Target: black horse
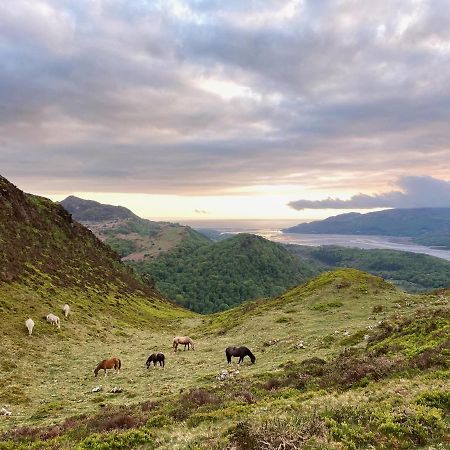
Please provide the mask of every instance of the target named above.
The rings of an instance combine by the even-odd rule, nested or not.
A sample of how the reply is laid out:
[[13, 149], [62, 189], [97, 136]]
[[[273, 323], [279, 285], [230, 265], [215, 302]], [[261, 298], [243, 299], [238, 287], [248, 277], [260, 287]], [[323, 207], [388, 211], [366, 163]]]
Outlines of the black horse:
[[243, 346], [239, 347], [228, 347], [225, 351], [228, 363], [229, 364], [231, 364], [232, 360], [230, 359], [233, 357], [239, 357], [239, 359], [238, 364], [242, 363], [245, 356], [249, 356], [253, 365], [256, 361], [256, 357], [253, 354], [247, 347]]
[[165, 357], [163, 353], [152, 353], [148, 358], [146, 362], [147, 368], [148, 369], [153, 361], [153, 363], [154, 367], [159, 361], [160, 366], [163, 367], [165, 366]]

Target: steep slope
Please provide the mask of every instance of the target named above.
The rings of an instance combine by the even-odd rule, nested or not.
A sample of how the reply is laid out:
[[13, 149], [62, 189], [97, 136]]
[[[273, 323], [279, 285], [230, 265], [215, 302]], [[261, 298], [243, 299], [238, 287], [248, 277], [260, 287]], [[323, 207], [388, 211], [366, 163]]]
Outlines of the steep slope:
[[426, 255], [401, 251], [378, 249], [361, 249], [336, 246], [325, 246], [315, 247], [295, 245], [286, 245], [287, 250], [304, 260], [309, 260], [327, 270], [338, 267], [350, 267], [364, 271], [391, 281], [408, 292], [417, 292], [450, 286], [450, 262], [442, 259]]
[[[194, 315], [163, 299], [159, 293], [136, 276], [132, 270], [121, 262], [119, 256], [85, 227], [74, 221], [64, 208], [44, 198], [24, 193], [1, 176], [0, 179], [0, 404], [37, 410], [44, 397], [39, 395], [40, 389], [48, 389], [45, 395], [56, 397], [54, 363], [60, 358], [69, 364], [61, 374], [65, 380], [70, 379], [70, 365], [77, 366], [84, 377], [89, 376], [95, 363], [109, 355], [117, 340], [126, 339], [129, 346], [131, 336], [146, 330], [169, 331], [180, 319]], [[44, 320], [49, 312], [61, 317], [61, 329], [52, 326]], [[32, 336], [28, 336], [24, 323], [27, 318], [32, 318], [35, 324]], [[66, 303], [70, 304], [71, 314], [67, 320], [63, 317], [62, 306]], [[73, 387], [73, 382], [66, 384], [62, 380], [60, 389]]]
[[437, 236], [450, 236], [450, 208], [418, 208], [416, 209], [392, 209], [368, 213], [364, 214], [354, 213], [343, 214], [331, 217], [324, 220], [304, 223], [282, 230], [287, 233], [328, 234], [351, 234], [374, 235], [404, 236], [411, 237], [436, 235]]
[[200, 245], [188, 245], [180, 246], [154, 260], [129, 263], [137, 272], [147, 274], [155, 280], [157, 288], [164, 294], [178, 303], [197, 312], [208, 313], [226, 309], [246, 300], [277, 295], [286, 289], [308, 279], [318, 273], [316, 264], [302, 261], [289, 253], [280, 245], [255, 235], [241, 234], [222, 241]]
[[207, 238], [189, 227], [169, 222], [157, 222], [140, 218], [125, 207], [104, 204], [90, 200], [85, 200], [74, 196], [70, 196], [59, 203], [76, 219], [96, 234], [101, 240], [105, 242], [118, 252], [123, 259], [137, 261], [152, 258], [183, 243], [209, 242]]
[[[24, 193], [0, 176], [0, 315], [3, 319], [7, 316], [11, 316], [0, 329], [0, 335], [23, 335], [23, 320], [32, 315], [37, 323], [41, 316], [51, 311], [60, 314], [62, 303], [70, 303], [85, 325], [93, 327], [100, 316], [109, 317], [130, 325], [149, 322], [156, 316], [185, 314], [162, 299], [156, 291], [135, 276], [132, 270], [122, 264], [117, 254], [99, 240], [87, 229], [72, 219], [65, 209], [47, 199]], [[36, 326], [37, 333], [43, 327]]]

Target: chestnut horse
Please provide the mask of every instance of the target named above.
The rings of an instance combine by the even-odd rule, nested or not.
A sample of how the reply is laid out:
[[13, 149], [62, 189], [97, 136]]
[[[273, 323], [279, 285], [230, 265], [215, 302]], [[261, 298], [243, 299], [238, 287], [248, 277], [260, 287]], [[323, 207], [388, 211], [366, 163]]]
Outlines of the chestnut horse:
[[96, 378], [97, 376], [99, 371], [103, 369], [105, 373], [105, 378], [107, 375], [107, 369], [113, 369], [118, 373], [119, 373], [121, 366], [121, 361], [119, 358], [113, 357], [114, 358], [106, 359], [102, 360], [97, 366], [94, 370], [94, 374]]
[[186, 336], [178, 336], [173, 338], [173, 346], [175, 353], [177, 350], [177, 348], [179, 344], [185, 345], [184, 346], [184, 350], [186, 350], [186, 345], [188, 348], [188, 350], [190, 350], [190, 346], [192, 346], [192, 350], [194, 350], [194, 343], [192, 339], [190, 337]]

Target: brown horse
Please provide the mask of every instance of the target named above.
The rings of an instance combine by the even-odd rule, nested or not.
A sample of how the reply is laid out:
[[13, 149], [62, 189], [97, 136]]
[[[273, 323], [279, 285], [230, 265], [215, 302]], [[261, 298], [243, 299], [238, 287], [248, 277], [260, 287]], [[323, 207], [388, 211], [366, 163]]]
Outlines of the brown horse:
[[186, 350], [186, 345], [189, 351], [190, 350], [190, 346], [192, 346], [192, 350], [194, 350], [194, 343], [192, 339], [190, 337], [186, 336], [178, 336], [173, 338], [173, 346], [175, 353], [177, 350], [177, 348], [179, 344], [185, 345], [184, 346], [184, 350]]
[[107, 369], [113, 369], [118, 373], [119, 373], [121, 366], [121, 361], [119, 358], [113, 357], [113, 358], [102, 360], [97, 366], [94, 370], [94, 374], [96, 378], [97, 376], [99, 371], [103, 369], [105, 373], [105, 378], [107, 375]]

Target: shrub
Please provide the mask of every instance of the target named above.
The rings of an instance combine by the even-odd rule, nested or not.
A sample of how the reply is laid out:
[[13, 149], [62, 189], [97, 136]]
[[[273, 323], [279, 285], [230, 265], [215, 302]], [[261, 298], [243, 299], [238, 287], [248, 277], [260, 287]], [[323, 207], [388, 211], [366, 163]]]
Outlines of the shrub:
[[210, 405], [218, 406], [222, 401], [214, 394], [205, 389], [195, 389], [183, 395], [180, 399], [178, 407], [171, 411], [170, 415], [177, 420], [184, 420], [189, 417], [192, 411], [200, 407]]
[[368, 357], [348, 357], [344, 356], [336, 359], [332, 364], [328, 372], [319, 383], [323, 386], [332, 385], [341, 385], [349, 387], [364, 378], [371, 379], [377, 381], [392, 372], [402, 364], [402, 360], [383, 357], [372, 358]]
[[450, 412], [450, 391], [443, 392], [439, 391], [434, 391], [430, 392], [426, 392], [416, 399], [416, 403], [422, 405], [442, 409], [447, 412]]
[[316, 416], [308, 418], [298, 417], [290, 419], [282, 419], [276, 418], [260, 422], [253, 422], [247, 421], [239, 423], [229, 431], [231, 441], [237, 450], [242, 450], [261, 449], [270, 450], [281, 449], [292, 450], [301, 448], [310, 440], [325, 437], [327, 431], [324, 420]]
[[146, 448], [154, 441], [154, 437], [150, 432], [142, 430], [134, 430], [124, 433], [108, 433], [94, 434], [88, 437], [81, 442], [78, 448], [81, 450], [122, 450], [134, 448], [139, 445], [147, 444]]
[[158, 414], [160, 415], [156, 415], [149, 418], [146, 424], [146, 426], [150, 428], [154, 427], [156, 428], [160, 428], [171, 424], [172, 422], [166, 414]]
[[215, 395], [205, 389], [194, 389], [185, 395], [181, 398], [181, 402], [186, 406], [194, 405], [197, 406], [201, 406], [211, 404], [216, 404], [220, 403], [220, 399]]
[[450, 340], [449, 340], [433, 348], [429, 348], [425, 350], [420, 354], [416, 356], [412, 359], [410, 364], [414, 367], [422, 369], [426, 369], [432, 367], [440, 367], [447, 368], [449, 367], [450, 353]]

